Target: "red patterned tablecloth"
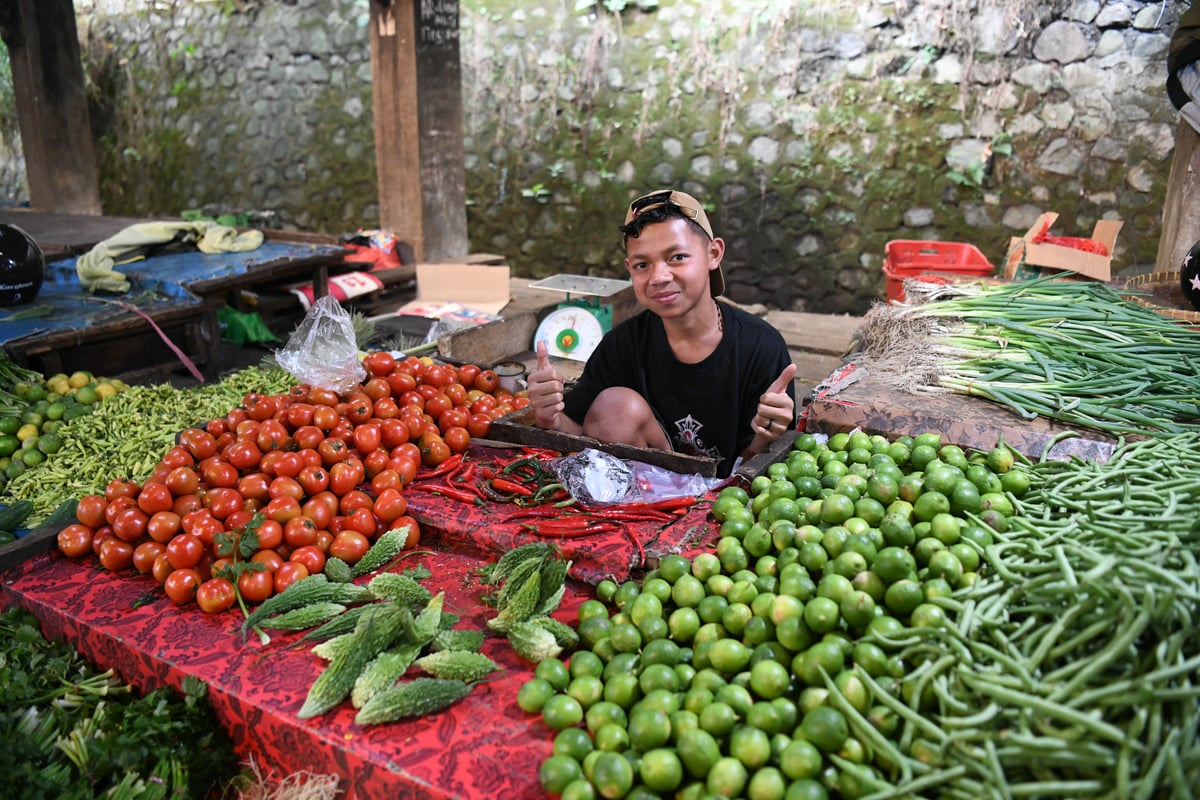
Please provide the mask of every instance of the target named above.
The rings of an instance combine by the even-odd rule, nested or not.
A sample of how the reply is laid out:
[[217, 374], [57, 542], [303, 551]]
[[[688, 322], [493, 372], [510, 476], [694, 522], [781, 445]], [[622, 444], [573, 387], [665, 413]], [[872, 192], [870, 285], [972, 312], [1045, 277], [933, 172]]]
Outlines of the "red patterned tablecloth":
[[[539, 719], [522, 713], [514, 701], [520, 685], [532, 675], [531, 666], [517, 658], [503, 638], [489, 637], [483, 650], [505, 669], [503, 674], [476, 686], [465, 700], [435, 716], [364, 728], [354, 724], [349, 704], [319, 718], [304, 721], [295, 716], [323, 663], [304, 648], [286, 648], [300, 633], [273, 633], [273, 643], [265, 649], [253, 638], [243, 645], [240, 630], [241, 614], [208, 615], [172, 605], [152, 578], [132, 573], [110, 574], [91, 561], [70, 561], [55, 553], [32, 559], [4, 575], [0, 605], [19, 604], [37, 615], [47, 636], [71, 640], [86, 657], [144, 691], [165, 685], [178, 688], [187, 674], [207, 682], [215, 711], [243, 759], [251, 757], [280, 776], [303, 770], [341, 775], [344, 797], [361, 800], [409, 798], [543, 798], [536, 772], [550, 752], [552, 733]], [[446, 610], [462, 616], [456, 626], [483, 629], [492, 612], [478, 601], [481, 590], [475, 570], [485, 562], [477, 554], [461, 552], [435, 534], [427, 537], [420, 547], [436, 553], [410, 559], [404, 566], [424, 565], [433, 573], [424, 585], [446, 593]], [[571, 584], [557, 616], [568, 622], [590, 590]]]

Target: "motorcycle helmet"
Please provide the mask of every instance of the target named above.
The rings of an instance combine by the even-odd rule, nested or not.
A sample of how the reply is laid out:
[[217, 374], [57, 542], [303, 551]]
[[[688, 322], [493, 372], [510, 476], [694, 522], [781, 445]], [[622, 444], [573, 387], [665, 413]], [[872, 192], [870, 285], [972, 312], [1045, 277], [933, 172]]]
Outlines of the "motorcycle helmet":
[[1200, 310], [1200, 241], [1197, 241], [1190, 249], [1184, 259], [1180, 269], [1180, 280], [1183, 293], [1195, 310]]
[[45, 272], [45, 261], [43, 252], [31, 236], [17, 226], [0, 223], [0, 306], [22, 305], [33, 301], [42, 286]]

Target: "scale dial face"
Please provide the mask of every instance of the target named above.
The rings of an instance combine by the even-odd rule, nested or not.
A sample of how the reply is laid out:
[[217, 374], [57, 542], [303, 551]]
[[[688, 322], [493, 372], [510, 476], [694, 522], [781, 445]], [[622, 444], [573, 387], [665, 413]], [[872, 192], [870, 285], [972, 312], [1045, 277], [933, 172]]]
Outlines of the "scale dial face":
[[580, 361], [586, 361], [604, 336], [600, 322], [588, 309], [580, 307], [563, 307], [550, 312], [541, 322], [535, 334], [535, 349], [537, 342], [545, 342], [548, 355]]

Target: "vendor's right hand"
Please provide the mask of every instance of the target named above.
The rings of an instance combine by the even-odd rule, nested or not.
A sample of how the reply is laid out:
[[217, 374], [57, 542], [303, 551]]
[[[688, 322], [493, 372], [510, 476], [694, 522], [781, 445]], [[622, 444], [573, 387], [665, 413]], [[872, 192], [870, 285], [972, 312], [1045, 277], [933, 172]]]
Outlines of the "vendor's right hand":
[[556, 429], [564, 407], [564, 378], [551, 364], [546, 343], [540, 340], [536, 345], [537, 367], [526, 379], [526, 391], [538, 427]]

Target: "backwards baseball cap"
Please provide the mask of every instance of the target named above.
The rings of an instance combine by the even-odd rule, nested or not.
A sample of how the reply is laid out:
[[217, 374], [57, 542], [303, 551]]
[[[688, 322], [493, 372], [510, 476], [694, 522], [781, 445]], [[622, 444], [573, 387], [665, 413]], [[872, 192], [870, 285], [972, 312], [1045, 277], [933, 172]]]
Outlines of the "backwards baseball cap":
[[[667, 189], [649, 193], [632, 201], [627, 211], [624, 224], [627, 225], [633, 221], [643, 212], [653, 209], [670, 207], [701, 227], [711, 240], [715, 238], [711, 225], [701, 203], [685, 192]], [[715, 297], [724, 294], [725, 286], [722, 269], [719, 265], [710, 272], [710, 294]]]

